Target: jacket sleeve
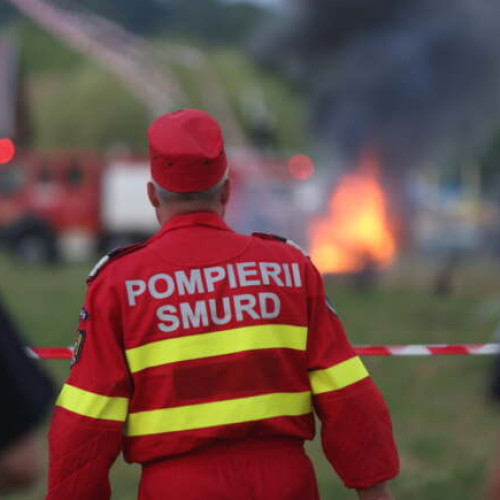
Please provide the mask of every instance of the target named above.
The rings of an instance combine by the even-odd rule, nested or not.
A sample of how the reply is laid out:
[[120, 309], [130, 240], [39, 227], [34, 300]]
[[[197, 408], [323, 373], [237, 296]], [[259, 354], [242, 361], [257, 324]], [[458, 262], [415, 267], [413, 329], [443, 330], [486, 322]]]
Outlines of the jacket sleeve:
[[122, 345], [119, 303], [111, 287], [106, 284], [105, 276], [101, 276], [90, 284], [85, 302], [80, 314], [78, 336], [70, 374], [57, 400], [49, 433], [49, 476], [47, 500], [102, 500], [109, 499], [111, 494], [108, 473], [121, 449], [123, 425], [127, 417], [132, 388], [130, 377], [124, 357]]
[[385, 401], [370, 377], [361, 359], [357, 357], [346, 336], [342, 323], [331, 305], [327, 301], [321, 276], [311, 264], [307, 271], [309, 333], [307, 350], [309, 374], [315, 410], [321, 422], [321, 433], [323, 449], [328, 460], [348, 488], [366, 488], [393, 477], [399, 473], [399, 459], [392, 431], [391, 419]]

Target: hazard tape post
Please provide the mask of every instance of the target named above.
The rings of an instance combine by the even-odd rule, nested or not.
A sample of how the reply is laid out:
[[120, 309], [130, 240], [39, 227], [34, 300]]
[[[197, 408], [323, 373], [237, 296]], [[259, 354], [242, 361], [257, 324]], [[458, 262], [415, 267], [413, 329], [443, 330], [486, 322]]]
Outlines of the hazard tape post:
[[[486, 343], [482, 344], [420, 344], [406, 345], [354, 346], [356, 353], [361, 356], [424, 356], [447, 355], [492, 355], [500, 353], [500, 344], [496, 343]], [[28, 347], [27, 350], [30, 356], [37, 359], [52, 360], [58, 360], [71, 359], [73, 351], [71, 347]]]

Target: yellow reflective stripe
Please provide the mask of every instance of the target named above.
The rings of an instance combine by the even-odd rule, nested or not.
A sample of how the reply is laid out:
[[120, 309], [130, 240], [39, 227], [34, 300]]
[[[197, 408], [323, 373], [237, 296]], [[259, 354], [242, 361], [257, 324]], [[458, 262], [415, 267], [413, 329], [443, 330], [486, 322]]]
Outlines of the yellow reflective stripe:
[[120, 421], [124, 422], [127, 417], [129, 401], [126, 397], [110, 397], [84, 390], [68, 384], [65, 384], [56, 402], [56, 405], [78, 414], [97, 419]]
[[175, 362], [204, 358], [258, 349], [281, 348], [287, 348], [305, 351], [307, 339], [307, 328], [301, 326], [277, 324], [269, 324], [237, 328], [210, 333], [192, 335], [153, 342], [142, 346], [126, 350], [126, 355], [130, 371], [134, 373], [144, 369]]
[[318, 394], [341, 389], [357, 382], [369, 376], [369, 374], [363, 363], [359, 357], [354, 357], [324, 370], [319, 370], [311, 371], [309, 375], [313, 393]]
[[126, 432], [127, 436], [139, 436], [169, 432], [182, 431], [253, 421], [282, 416], [297, 416], [307, 414], [312, 411], [311, 396], [310, 391], [295, 393], [275, 393], [243, 398], [205, 403], [186, 406], [130, 413], [127, 421]]

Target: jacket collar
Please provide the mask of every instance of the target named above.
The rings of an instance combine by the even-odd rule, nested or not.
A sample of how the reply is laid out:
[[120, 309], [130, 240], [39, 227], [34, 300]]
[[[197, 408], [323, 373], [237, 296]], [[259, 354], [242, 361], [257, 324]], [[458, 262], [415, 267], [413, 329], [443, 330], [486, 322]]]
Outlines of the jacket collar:
[[159, 238], [168, 232], [183, 228], [197, 226], [204, 226], [226, 231], [232, 231], [232, 229], [228, 226], [220, 215], [215, 212], [207, 211], [196, 212], [175, 216], [168, 220], [163, 226], [150, 240], [151, 241]]

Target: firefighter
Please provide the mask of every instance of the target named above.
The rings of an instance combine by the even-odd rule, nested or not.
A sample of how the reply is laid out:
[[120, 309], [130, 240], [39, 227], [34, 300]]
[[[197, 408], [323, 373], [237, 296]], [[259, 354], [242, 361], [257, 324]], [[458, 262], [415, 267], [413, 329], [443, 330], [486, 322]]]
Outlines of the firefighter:
[[356, 489], [360, 499], [392, 499], [386, 481], [398, 474], [398, 458], [387, 407], [361, 361], [353, 351], [337, 314], [327, 303], [321, 277], [307, 256], [288, 240], [266, 234], [242, 235], [231, 230], [222, 220], [231, 190], [221, 132], [215, 120], [202, 111], [186, 109], [159, 117], [148, 129], [151, 171], [147, 193], [162, 229], [147, 242], [113, 251], [98, 264], [88, 278], [88, 292], [81, 313], [72, 369], [57, 402], [49, 435], [50, 463], [48, 499], [55, 500], [98, 500], [110, 498], [108, 471], [121, 450], [126, 461], [143, 465], [138, 499], [227, 500], [310, 500], [319, 498], [312, 465], [304, 450], [304, 441], [315, 437], [314, 410], [321, 421], [324, 453], [347, 487]]

